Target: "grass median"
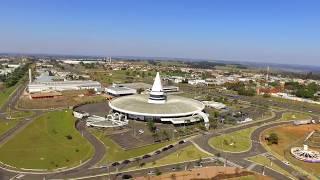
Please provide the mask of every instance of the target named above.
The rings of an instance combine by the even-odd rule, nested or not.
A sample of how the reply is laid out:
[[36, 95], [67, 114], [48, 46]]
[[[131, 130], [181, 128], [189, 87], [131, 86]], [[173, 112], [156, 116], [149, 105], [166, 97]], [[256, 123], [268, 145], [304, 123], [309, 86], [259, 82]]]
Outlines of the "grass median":
[[301, 113], [291, 112], [286, 112], [288, 113], [283, 113], [282, 116], [281, 120], [285, 121], [298, 120], [307, 120], [312, 118], [309, 115]]
[[251, 141], [250, 137], [252, 132], [256, 129], [256, 127], [252, 127], [250, 128], [249, 128], [237, 131], [227, 134], [220, 135], [212, 138], [208, 140], [209, 145], [216, 149], [223, 151], [237, 153], [246, 151], [250, 149], [251, 145]]
[[75, 120], [70, 111], [56, 111], [54, 112], [50, 112], [36, 119], [18, 134], [16, 135], [10, 140], [1, 146], [0, 151], [0, 160], [4, 163], [18, 168], [33, 169], [46, 169], [50, 170], [59, 168], [75, 166], [88, 159], [93, 155], [94, 150], [90, 143], [84, 138], [81, 135], [75, 128]]

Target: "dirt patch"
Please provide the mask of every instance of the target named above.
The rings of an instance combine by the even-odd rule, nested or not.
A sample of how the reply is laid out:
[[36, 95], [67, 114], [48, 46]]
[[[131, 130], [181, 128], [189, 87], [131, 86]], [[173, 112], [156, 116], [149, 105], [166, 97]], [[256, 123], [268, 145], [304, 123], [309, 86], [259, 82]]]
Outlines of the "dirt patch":
[[79, 104], [87, 102], [100, 102], [106, 99], [104, 98], [106, 97], [99, 95], [87, 95], [87, 91], [85, 90], [80, 90], [78, 91], [63, 91], [61, 96], [53, 98], [43, 99], [31, 99], [30, 100], [29, 95], [24, 95], [20, 98], [18, 102], [18, 106], [19, 108], [32, 109], [40, 109], [61, 108], [65, 108]]

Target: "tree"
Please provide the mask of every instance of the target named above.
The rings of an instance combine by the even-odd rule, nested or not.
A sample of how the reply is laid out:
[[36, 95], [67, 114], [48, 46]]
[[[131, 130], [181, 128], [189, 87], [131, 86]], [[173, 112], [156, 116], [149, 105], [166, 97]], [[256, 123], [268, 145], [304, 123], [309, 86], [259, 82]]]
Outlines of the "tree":
[[153, 133], [155, 132], [156, 128], [154, 121], [150, 120], [149, 120], [147, 124], [149, 131]]
[[162, 133], [163, 139], [166, 140], [170, 140], [170, 137], [167, 131], [165, 130], [163, 130]]
[[268, 138], [267, 137], [268, 143], [269, 145], [274, 144], [278, 144], [278, 139], [279, 141], [278, 135], [275, 133], [271, 133]]

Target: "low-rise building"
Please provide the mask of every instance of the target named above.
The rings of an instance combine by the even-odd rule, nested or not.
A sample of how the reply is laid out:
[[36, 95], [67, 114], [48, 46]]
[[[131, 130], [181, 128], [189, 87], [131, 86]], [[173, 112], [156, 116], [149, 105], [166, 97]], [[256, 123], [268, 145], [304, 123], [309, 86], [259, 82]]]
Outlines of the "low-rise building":
[[224, 109], [227, 107], [225, 104], [219, 102], [211, 101], [202, 101], [203, 105], [204, 103], [206, 107], [214, 108], [219, 110]]
[[109, 94], [115, 96], [120, 96], [129, 95], [136, 94], [137, 92], [137, 90], [132, 88], [126, 87], [124, 86], [115, 85], [108, 87], [105, 91]]
[[33, 82], [29, 84], [28, 85], [27, 90], [29, 93], [42, 92], [56, 91], [75, 90], [90, 89], [101, 88], [101, 84], [99, 82], [95, 81], [87, 80], [89, 81], [80, 81], [76, 80], [78, 81], [60, 81], [40, 82]]

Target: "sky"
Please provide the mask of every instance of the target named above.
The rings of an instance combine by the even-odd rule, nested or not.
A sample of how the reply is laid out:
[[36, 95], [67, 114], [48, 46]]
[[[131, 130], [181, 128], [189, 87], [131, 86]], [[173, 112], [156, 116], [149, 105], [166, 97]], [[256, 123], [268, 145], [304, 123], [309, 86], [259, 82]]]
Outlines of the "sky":
[[320, 65], [320, 0], [314, 0], [112, 0], [19, 0], [0, 0], [0, 52], [19, 53], [61, 54], [80, 55], [117, 56], [171, 57], [201, 59], [283, 63], [290, 64]]

